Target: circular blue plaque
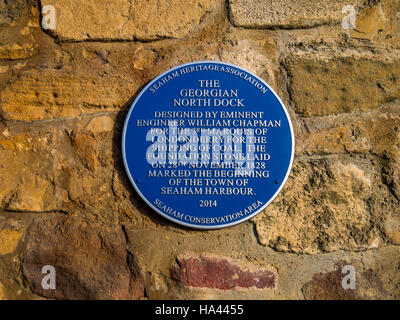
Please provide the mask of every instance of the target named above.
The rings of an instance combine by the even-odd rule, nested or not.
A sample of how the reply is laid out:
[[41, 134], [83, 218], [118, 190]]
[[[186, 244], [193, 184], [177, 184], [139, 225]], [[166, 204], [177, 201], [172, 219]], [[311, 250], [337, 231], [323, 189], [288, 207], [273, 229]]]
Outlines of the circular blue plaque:
[[122, 141], [123, 160], [129, 179], [138, 193], [150, 207], [169, 220], [185, 226], [201, 229], [213, 229], [231, 226], [250, 219], [271, 203], [281, 190], [289, 175], [294, 155], [294, 137], [292, 125], [287, 110], [278, 96], [262, 79], [237, 66], [221, 62], [199, 61], [178, 66], [158, 76], [143, 89], [131, 106], [124, 125]]

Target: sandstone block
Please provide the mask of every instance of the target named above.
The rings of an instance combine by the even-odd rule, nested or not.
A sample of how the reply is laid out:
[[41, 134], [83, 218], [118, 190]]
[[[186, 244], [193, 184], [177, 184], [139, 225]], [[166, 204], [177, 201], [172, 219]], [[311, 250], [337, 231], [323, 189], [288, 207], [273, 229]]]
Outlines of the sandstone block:
[[230, 12], [230, 18], [234, 25], [249, 28], [265, 28], [280, 27], [289, 28], [310, 27], [325, 24], [339, 23], [345, 15], [342, 12], [342, 8], [346, 5], [351, 5], [357, 3], [357, 1], [335, 0], [326, 0], [322, 1], [314, 0], [291, 0], [287, 1], [271, 0], [229, 0]]
[[114, 125], [114, 121], [108, 116], [100, 116], [92, 119], [88, 124], [85, 129], [90, 132], [94, 134], [108, 132], [113, 130]]
[[398, 103], [391, 103], [380, 108], [360, 115], [344, 114], [337, 116], [329, 116], [322, 118], [305, 118], [305, 124], [308, 130], [297, 137], [296, 150], [296, 154], [319, 155], [342, 154], [368, 154], [377, 155], [383, 159], [382, 163], [382, 181], [389, 189], [397, 199], [400, 199], [400, 186], [399, 182], [400, 172], [400, 136], [399, 132], [400, 124], [400, 109]]
[[113, 76], [107, 76], [101, 77], [83, 72], [79, 72], [60, 70], [43, 70], [41, 71], [28, 71], [23, 73], [14, 81], [0, 92], [0, 99], [2, 102], [0, 109], [3, 118], [11, 120], [31, 121], [51, 119], [65, 117], [74, 117], [84, 114], [88, 114], [106, 110], [113, 111], [120, 109], [131, 97], [134, 93], [137, 85], [133, 82]]
[[[23, 259], [22, 269], [25, 277], [34, 292], [45, 297], [60, 299], [137, 299], [143, 297], [144, 291], [144, 283], [139, 271], [132, 257], [127, 253], [125, 240], [122, 230], [92, 222], [73, 220], [57, 217], [35, 222], [30, 228], [24, 240]], [[40, 270], [46, 265], [53, 265], [56, 270], [56, 290], [44, 290], [41, 285], [43, 275]]]
[[203, 16], [211, 10], [215, 9], [217, 2], [210, 0], [176, 0], [162, 1], [152, 0], [148, 1], [130, 0], [120, 0], [109, 2], [101, 2], [94, 0], [86, 0], [77, 2], [73, 0], [41, 0], [42, 6], [51, 5], [55, 7], [57, 14], [57, 28], [52, 31], [53, 35], [63, 41], [106, 40], [153, 40], [163, 38], [180, 38], [185, 36], [194, 28], [198, 26]]
[[36, 49], [36, 48], [33, 44], [25, 43], [23, 44], [14, 43], [10, 44], [2, 45], [0, 47], [0, 61], [1, 59], [8, 60], [17, 60], [30, 58], [34, 53]]
[[14, 20], [20, 17], [21, 15], [27, 7], [28, 1], [24, 0], [16, 0], [10, 1], [4, 0], [0, 0], [0, 23], [3, 22], [9, 22]]
[[3, 229], [4, 230], [0, 230], [0, 255], [3, 255], [11, 253], [15, 250], [19, 241], [23, 234], [23, 230], [19, 230]]
[[5, 65], [7, 66], [0, 66], [0, 75], [1, 73], [5, 73], [9, 70], [9, 66]]
[[342, 280], [345, 275], [341, 273], [343, 265], [347, 264], [343, 262], [336, 265], [336, 270], [330, 272], [315, 274], [310, 281], [305, 284], [302, 289], [305, 299], [310, 300], [355, 300], [360, 299], [359, 292], [351, 289], [347, 290], [342, 287]]
[[380, 7], [373, 7], [369, 8], [365, 8], [362, 12], [357, 15], [356, 22], [356, 28], [350, 32], [351, 37], [359, 39], [364, 39], [373, 40], [378, 33], [378, 32], [383, 30], [385, 26], [385, 17], [383, 11]]
[[395, 0], [384, 0], [380, 1], [364, 1], [365, 6], [359, 8], [356, 18], [355, 29], [348, 32], [349, 36], [354, 39], [362, 41], [352, 41], [356, 44], [367, 43], [378, 47], [382, 46], [399, 48], [399, 41], [400, 21], [398, 13], [400, 9], [400, 2]]
[[11, 211], [19, 211], [40, 212], [53, 210], [57, 202], [55, 198], [53, 181], [54, 165], [54, 159], [51, 153], [51, 142], [54, 137], [54, 130], [50, 130], [34, 133], [28, 133], [28, 129], [23, 133], [19, 133], [11, 132], [6, 128], [0, 126], [0, 175], [2, 178], [0, 184], [0, 206]]
[[3, 285], [2, 285], [0, 281], [0, 300], [5, 300], [7, 299], [4, 289]]
[[139, 48], [135, 51], [133, 61], [133, 66], [135, 69], [142, 70], [153, 65], [154, 65], [158, 58], [158, 56], [157, 52], [148, 48]]
[[237, 65], [252, 72], [263, 79], [276, 90], [275, 76], [279, 69], [279, 64], [277, 52], [277, 40], [273, 34], [266, 36], [266, 35], [257, 30], [234, 30], [236, 31], [227, 35], [225, 40], [220, 49], [220, 60]]
[[[391, 256], [385, 252], [378, 254], [379, 259], [374, 259], [366, 258], [363, 262], [357, 261], [340, 261], [336, 262], [331, 271], [317, 273], [313, 275], [311, 279], [303, 285], [302, 290], [305, 299], [310, 300], [365, 300], [370, 299], [374, 300], [393, 299], [397, 300], [400, 294], [396, 284], [399, 280], [399, 276], [395, 266], [390, 262], [393, 257], [397, 255], [393, 250]], [[351, 267], [355, 277], [355, 289], [344, 289], [342, 285], [343, 278], [347, 284], [351, 280], [345, 276], [350, 276], [349, 267]], [[343, 270], [344, 265], [348, 267]]]
[[7, 209], [13, 211], [23, 211], [39, 212], [44, 211], [47, 209], [52, 209], [51, 196], [53, 190], [53, 186], [49, 181], [37, 176], [27, 174], [22, 176], [18, 188], [16, 188], [16, 192], [11, 199], [7, 205]]
[[379, 231], [382, 227], [382, 222], [378, 217], [385, 216], [386, 212], [396, 208], [396, 202], [381, 185], [380, 169], [375, 167], [368, 161], [361, 162], [356, 164], [349, 161], [332, 158], [296, 162], [289, 178], [282, 192], [264, 212], [255, 218], [256, 228], [260, 242], [281, 251], [313, 254], [321, 252], [330, 252], [338, 250], [350, 250], [357, 251], [381, 246], [383, 242]]
[[96, 140], [91, 136], [86, 134], [77, 134], [73, 139], [73, 143], [74, 149], [77, 155], [81, 160], [85, 167], [93, 171], [97, 168], [98, 163], [97, 158], [96, 144], [97, 144]]
[[400, 152], [400, 137], [399, 133], [400, 123], [400, 106], [397, 102], [372, 111], [366, 112], [361, 115], [354, 115], [344, 114], [337, 116], [330, 116], [322, 118], [307, 118], [304, 120], [308, 129], [307, 132], [300, 134], [296, 142], [296, 153], [303, 154], [313, 155], [317, 154], [322, 155], [340, 153], [370, 153], [382, 156], [386, 155], [394, 160], [398, 159]]
[[284, 62], [291, 80], [289, 89], [297, 112], [301, 115], [306, 117], [345, 113], [350, 112], [371, 110], [400, 97], [400, 60], [384, 61], [361, 59], [349, 57], [329, 57], [325, 59], [315, 55], [292, 55]]
[[400, 210], [398, 211], [399, 215], [397, 216], [387, 216], [384, 222], [384, 229], [385, 233], [390, 239], [393, 243], [399, 245], [400, 243]]

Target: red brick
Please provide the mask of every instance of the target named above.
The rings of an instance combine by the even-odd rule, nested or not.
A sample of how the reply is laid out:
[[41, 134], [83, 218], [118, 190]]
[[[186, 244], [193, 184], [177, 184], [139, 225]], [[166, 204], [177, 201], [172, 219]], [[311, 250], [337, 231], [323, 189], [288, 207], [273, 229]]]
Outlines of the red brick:
[[172, 278], [188, 287], [197, 287], [218, 289], [227, 290], [232, 289], [237, 287], [242, 288], [249, 288], [254, 287], [258, 289], [271, 288], [275, 288], [277, 274], [276, 270], [263, 268], [252, 265], [249, 267], [238, 261], [223, 257], [211, 256], [206, 256], [190, 257], [187, 256], [183, 257], [178, 257], [175, 263], [171, 266], [170, 270]]

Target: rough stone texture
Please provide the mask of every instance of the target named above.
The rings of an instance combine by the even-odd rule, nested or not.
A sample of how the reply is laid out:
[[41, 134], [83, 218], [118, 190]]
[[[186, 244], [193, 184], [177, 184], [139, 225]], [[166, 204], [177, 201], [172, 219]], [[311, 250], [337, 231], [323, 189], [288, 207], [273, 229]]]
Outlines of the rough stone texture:
[[95, 0], [86, 0], [78, 2], [71, 0], [41, 0], [42, 6], [51, 5], [55, 7], [57, 12], [57, 28], [51, 32], [62, 41], [104, 40], [151, 40], [163, 38], [179, 38], [188, 34], [191, 30], [199, 25], [203, 16], [215, 8], [221, 1], [201, 0], [176, 0], [160, 1], [152, 0], [143, 2], [138, 0], [121, 0], [110, 2], [99, 2]]
[[295, 55], [287, 58], [285, 66], [291, 79], [289, 90], [296, 110], [300, 115], [308, 117], [313, 116], [319, 116], [374, 109], [385, 103], [392, 101], [400, 97], [400, 60], [386, 61], [374, 61], [350, 57], [321, 57], [317, 55]]
[[[110, 111], [117, 110], [122, 107], [130, 98], [136, 88], [136, 84], [118, 77], [108, 76], [100, 77], [85, 73], [72, 71], [68, 72], [57, 70], [45, 70], [43, 71], [29, 71], [20, 74], [18, 78], [4, 90], [0, 92], [0, 100], [3, 101], [1, 108], [2, 117], [6, 119], [17, 120], [30, 121], [64, 117], [72, 117], [86, 113], [94, 113], [106, 110]], [[87, 92], [91, 92], [90, 96]]]
[[140, 48], [140, 47], [135, 51], [135, 55], [133, 59], [134, 60], [134, 64], [133, 65], [135, 69], [142, 70], [146, 68], [148, 66], [156, 63], [158, 56], [157, 52], [148, 48]]
[[[308, 118], [305, 122], [308, 132], [299, 137], [296, 149], [296, 154], [317, 155], [346, 154], [352, 153], [361, 154], [370, 153], [379, 157], [378, 162], [382, 166], [381, 181], [388, 189], [395, 199], [400, 200], [399, 178], [400, 170], [399, 162], [400, 148], [400, 137], [399, 133], [400, 121], [400, 105], [397, 103], [392, 103], [376, 110], [364, 113], [361, 115], [351, 115], [345, 114], [338, 116], [325, 117], [323, 122], [318, 118]], [[398, 215], [398, 209], [394, 207], [394, 215]]]
[[51, 150], [48, 145], [53, 140], [50, 135], [43, 136], [39, 134], [37, 135], [32, 135], [26, 132], [13, 135], [6, 127], [0, 125], [0, 131], [2, 132], [0, 136], [0, 173], [3, 180], [2, 186], [0, 190], [0, 202], [3, 208], [12, 211], [22, 211], [35, 212], [48, 211], [54, 209], [55, 200], [52, 183], [53, 179], [52, 173], [53, 169]]
[[261, 32], [257, 32], [246, 30], [241, 30], [240, 32], [234, 33], [228, 33], [225, 38], [219, 54], [222, 61], [238, 65], [251, 72], [262, 77], [270, 85], [275, 89], [279, 89], [277, 86], [275, 77], [279, 72], [279, 58], [276, 52], [277, 44], [277, 40], [275, 36], [271, 34], [267, 37]]
[[108, 116], [100, 116], [91, 120], [86, 127], [86, 131], [87, 130], [95, 134], [100, 133], [108, 132], [112, 131], [112, 130], [114, 126], [114, 121]]
[[356, 300], [360, 298], [355, 290], [351, 289], [344, 289], [341, 284], [343, 276], [343, 274], [341, 273], [344, 263], [338, 263], [335, 271], [324, 273], [315, 274], [310, 281], [305, 284], [303, 288], [304, 297], [308, 300]]
[[[353, 300], [376, 299], [398, 299], [400, 293], [399, 288], [399, 277], [398, 273], [391, 273], [392, 280], [385, 275], [377, 273], [377, 266], [371, 266], [364, 268], [356, 262], [350, 261], [339, 261], [334, 264], [332, 271], [318, 273], [313, 275], [312, 279], [305, 284], [302, 289], [305, 299], [312, 300]], [[347, 265], [354, 266], [355, 274], [355, 289], [344, 289], [341, 283], [343, 278], [348, 272], [342, 273], [342, 268]], [[385, 290], [385, 283], [390, 290]], [[389, 267], [388, 272], [393, 272], [393, 269], [389, 271]]]
[[28, 8], [29, 8], [28, 3], [31, 1], [25, 0], [15, 0], [11, 1], [5, 0], [1, 0], [0, 3], [0, 23], [3, 22], [8, 22], [16, 19], [20, 17], [23, 12]]
[[[218, 299], [316, 299], [324, 298], [400, 299], [400, 169], [399, 98], [400, 0], [362, 1], [356, 3], [356, 30], [343, 30], [340, 21], [345, 16], [341, 12], [342, 1], [208, 1], [64, 1], [0, 0], [0, 252], [0, 297], [11, 299], [81, 298]], [[257, 218], [229, 229], [208, 231], [193, 231], [173, 224], [154, 213], [134, 191], [124, 169], [121, 153], [121, 133], [127, 110], [140, 89], [154, 77], [176, 65], [197, 60], [221, 60], [240, 65], [266, 80], [283, 100], [293, 121], [296, 141], [295, 166], [282, 192]], [[41, 266], [52, 263], [57, 267], [59, 288], [53, 293], [40, 291]], [[353, 293], [341, 291], [339, 265], [352, 264], [357, 271], [357, 290]], [[57, 30], [43, 30], [40, 26], [40, 6], [53, 3], [57, 10]], [[254, 275], [261, 270], [263, 275], [273, 274], [273, 285], [257, 288]], [[220, 270], [219, 274], [210, 273], [211, 268]], [[178, 262], [191, 268], [179, 268]]]
[[4, 288], [1, 282], [0, 283], [0, 300], [6, 300], [7, 298], [4, 291]]
[[[149, 270], [146, 279], [146, 291], [149, 299], [278, 299], [282, 297], [293, 299], [304, 299], [303, 286], [311, 280], [315, 274], [330, 272], [337, 269], [334, 265], [339, 261], [345, 261], [356, 269], [358, 295], [364, 299], [398, 299], [400, 295], [400, 275], [397, 270], [400, 259], [400, 253], [397, 246], [387, 246], [383, 248], [360, 252], [338, 251], [330, 253], [307, 255], [280, 252], [258, 245], [252, 234], [253, 226], [249, 223], [216, 232], [184, 232], [177, 233], [165, 228], [161, 231], [157, 229], [134, 230], [128, 231], [129, 249], [136, 253], [138, 264], [144, 269]], [[232, 256], [234, 260], [266, 268], [271, 271], [270, 263], [272, 260], [279, 271], [275, 288], [258, 289], [254, 288], [236, 288], [225, 290], [207, 288], [187, 287], [171, 279], [170, 266], [175, 263], [175, 256], [181, 257], [183, 249], [190, 251], [190, 257], [210, 256], [223, 258]], [[148, 258], [151, 254], [152, 260]], [[163, 246], [163, 250], [158, 249]]]
[[[9, 183], [1, 185], [0, 194], [0, 202], [2, 207], [9, 211], [38, 213], [43, 212], [61, 211], [73, 214], [78, 212], [82, 215], [93, 214], [102, 220], [106, 220], [110, 223], [118, 223], [118, 219], [122, 217], [140, 224], [151, 224], [152, 214], [143, 215], [144, 206], [139, 210], [137, 197], [132, 194], [128, 188], [129, 180], [123, 173], [123, 165], [120, 152], [114, 152], [115, 145], [120, 146], [120, 136], [113, 137], [115, 132], [101, 130], [97, 133], [87, 130], [89, 125], [98, 122], [102, 122], [103, 115], [97, 117], [93, 116], [60, 122], [49, 127], [47, 122], [41, 122], [30, 125], [28, 131], [25, 124], [18, 124], [12, 128], [0, 125], [0, 175]], [[107, 122], [116, 123], [115, 114], [110, 113]], [[122, 130], [122, 123], [118, 123], [118, 130]]]
[[96, 143], [97, 143], [95, 139], [89, 135], [85, 134], [77, 134], [73, 139], [73, 146], [76, 153], [86, 168], [93, 171], [95, 170], [98, 164], [97, 156], [96, 151]]
[[0, 230], [0, 243], [1, 241], [0, 250], [0, 255], [3, 255], [11, 253], [15, 250], [18, 243], [23, 234], [23, 231], [21, 231], [2, 229], [4, 230]]
[[249, 288], [254, 287], [258, 289], [271, 288], [275, 286], [277, 274], [276, 270], [270, 269], [260, 268], [254, 265], [240, 265], [240, 262], [231, 260], [227, 258], [216, 256], [206, 256], [194, 257], [190, 256], [177, 257], [175, 264], [170, 269], [172, 278], [189, 287], [212, 288], [225, 290], [232, 289], [237, 287], [242, 288]]
[[399, 245], [400, 243], [400, 217], [398, 216], [389, 215], [385, 220], [383, 225], [386, 236], [395, 244]]
[[[22, 256], [22, 264], [23, 274], [34, 292], [49, 298], [68, 299], [137, 299], [143, 296], [143, 281], [134, 261], [125, 248], [125, 239], [122, 230], [107, 228], [96, 223], [77, 220], [70, 220], [63, 218], [55, 217], [34, 223], [29, 229], [25, 241], [25, 246]], [[42, 277], [41, 270], [44, 265], [52, 265], [56, 268], [57, 281], [55, 290], [44, 290], [41, 285]]]
[[335, 158], [303, 161], [298, 159], [295, 164], [290, 178], [281, 195], [266, 209], [264, 214], [255, 218], [257, 233], [261, 243], [271, 246], [278, 250], [305, 253], [329, 252], [342, 249], [349, 250], [364, 250], [370, 248], [380, 247], [384, 240], [381, 232], [382, 220], [386, 213], [397, 209], [397, 199], [391, 196], [389, 190], [381, 185], [381, 174], [372, 161], [355, 160]]
[[17, 249], [18, 244], [24, 233], [29, 223], [29, 219], [25, 219], [22, 214], [14, 213], [10, 213], [0, 212], [0, 255], [4, 255], [11, 254]]
[[382, 156], [386, 155], [395, 160], [400, 153], [399, 129], [400, 125], [400, 103], [393, 103], [383, 106], [376, 110], [366, 112], [361, 115], [344, 114], [337, 116], [324, 117], [324, 122], [319, 118], [306, 118], [305, 123], [308, 128], [308, 132], [299, 137], [296, 153], [309, 155], [316, 154], [323, 155], [339, 153], [370, 153]]
[[352, 5], [357, 4], [357, 1], [335, 0], [326, 0], [322, 1], [312, 0], [291, 0], [287, 1], [269, 0], [229, 0], [230, 10], [230, 17], [234, 25], [249, 28], [263, 28], [280, 27], [289, 28], [310, 27], [323, 24], [328, 24], [337, 23], [341, 21], [345, 15], [342, 12], [342, 8], [346, 5]]
[[400, 21], [398, 13], [399, 12], [400, 4], [398, 0], [382, 0], [380, 1], [364, 1], [362, 7], [357, 10], [356, 24], [355, 29], [349, 32], [349, 36], [355, 39], [364, 41], [366, 43], [384, 45], [388, 45], [391, 47], [399, 48], [399, 39]]
[[30, 44], [24, 44], [22, 45], [15, 43], [11, 44], [9, 44], [0, 46], [0, 59], [13, 60], [25, 59], [30, 58], [33, 54], [35, 50], [35, 48]]
[[383, 11], [381, 7], [373, 7], [371, 8], [367, 8], [362, 11], [358, 16], [356, 20], [356, 24], [355, 29], [351, 31], [351, 36], [358, 39], [365, 39], [372, 40], [378, 33], [378, 32], [383, 30], [385, 26], [385, 17]]

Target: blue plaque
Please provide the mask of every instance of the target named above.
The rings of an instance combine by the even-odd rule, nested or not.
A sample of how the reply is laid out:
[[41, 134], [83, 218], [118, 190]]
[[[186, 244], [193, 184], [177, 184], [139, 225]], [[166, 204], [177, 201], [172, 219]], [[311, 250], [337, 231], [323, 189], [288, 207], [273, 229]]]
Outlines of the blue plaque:
[[288, 113], [279, 97], [262, 79], [237, 66], [221, 62], [199, 61], [178, 66], [158, 76], [145, 87], [133, 102], [126, 119], [123, 131], [122, 146], [124, 164], [131, 183], [139, 194], [150, 207], [169, 220], [185, 226], [201, 229], [215, 229], [231, 226], [250, 219], [269, 205], [281, 190], [289, 175], [294, 155], [294, 138], [292, 125]]

